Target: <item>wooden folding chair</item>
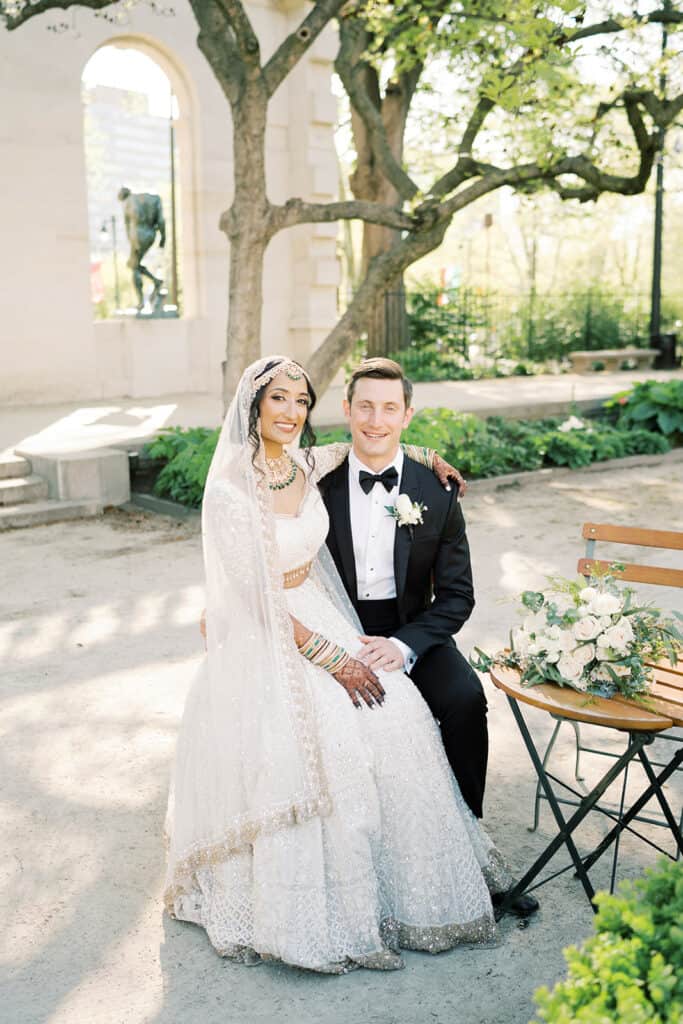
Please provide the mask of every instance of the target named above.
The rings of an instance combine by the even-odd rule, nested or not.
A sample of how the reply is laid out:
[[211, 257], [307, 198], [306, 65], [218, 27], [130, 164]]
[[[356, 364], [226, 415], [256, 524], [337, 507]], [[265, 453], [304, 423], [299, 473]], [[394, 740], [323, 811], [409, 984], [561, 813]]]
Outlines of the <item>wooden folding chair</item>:
[[[596, 567], [606, 570], [611, 568], [611, 574], [616, 578], [635, 583], [683, 588], [683, 569], [619, 561], [620, 569], [614, 569], [615, 559], [595, 558], [597, 543], [626, 545], [672, 551], [683, 551], [683, 532], [645, 529], [608, 524], [584, 523], [581, 533], [586, 542], [584, 557], [579, 558], [577, 565], [578, 572], [588, 579]], [[678, 708], [683, 707], [683, 659], [674, 666], [668, 664], [658, 665], [658, 679], [653, 685], [653, 693]], [[584, 752], [613, 757], [619, 756], [609, 751], [593, 748], [582, 744], [579, 723], [571, 722], [575, 733], [576, 745], [575, 778], [580, 782], [580, 754]], [[545, 770], [563, 720], [558, 719], [545, 752], [542, 763]], [[540, 800], [545, 798], [539, 782], [536, 789], [533, 824], [529, 831], [536, 831], [539, 819]], [[649, 824], [662, 825], [661, 819], [642, 815], [635, 819]], [[659, 734], [659, 738], [680, 744], [683, 740], [677, 735]], [[625, 772], [622, 791], [622, 811], [627, 778]], [[612, 876], [616, 870], [616, 848]], [[683, 828], [683, 810], [679, 824]], [[651, 762], [659, 767], [665, 766], [659, 762]]]

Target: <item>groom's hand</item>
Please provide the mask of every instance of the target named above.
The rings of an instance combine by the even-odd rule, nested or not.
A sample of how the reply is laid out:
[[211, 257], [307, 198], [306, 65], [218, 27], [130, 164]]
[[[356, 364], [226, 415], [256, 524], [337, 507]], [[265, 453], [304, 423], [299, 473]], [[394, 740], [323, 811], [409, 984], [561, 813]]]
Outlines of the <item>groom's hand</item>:
[[402, 653], [396, 645], [388, 638], [376, 636], [360, 636], [361, 642], [364, 646], [359, 654], [359, 659], [374, 671], [384, 669], [388, 671], [402, 669], [404, 665], [404, 658]]
[[467, 491], [467, 483], [457, 469], [448, 463], [436, 452], [433, 457], [432, 470], [446, 490], [451, 490], [450, 479], [456, 482], [458, 490], [458, 495], [461, 499]]

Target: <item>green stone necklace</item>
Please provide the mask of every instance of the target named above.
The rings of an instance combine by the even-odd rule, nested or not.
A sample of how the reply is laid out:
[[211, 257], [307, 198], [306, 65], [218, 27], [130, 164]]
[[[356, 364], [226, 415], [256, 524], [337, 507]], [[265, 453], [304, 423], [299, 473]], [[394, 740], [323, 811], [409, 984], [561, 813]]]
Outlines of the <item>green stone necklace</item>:
[[271, 490], [281, 490], [286, 488], [292, 484], [296, 478], [297, 472], [297, 465], [291, 457], [285, 452], [276, 459], [266, 459], [266, 464], [269, 478], [268, 485]]

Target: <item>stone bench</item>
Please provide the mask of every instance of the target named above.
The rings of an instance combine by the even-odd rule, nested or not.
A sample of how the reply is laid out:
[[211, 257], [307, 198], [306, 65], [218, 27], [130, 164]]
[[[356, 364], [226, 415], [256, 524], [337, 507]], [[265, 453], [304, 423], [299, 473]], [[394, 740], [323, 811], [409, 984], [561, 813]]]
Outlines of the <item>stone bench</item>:
[[626, 349], [619, 349], [584, 351], [571, 351], [569, 355], [573, 370], [578, 373], [585, 373], [592, 372], [596, 363], [601, 364], [601, 369], [612, 370], [620, 370], [624, 363], [635, 363], [638, 369], [642, 368], [647, 369], [651, 368], [654, 358], [659, 354], [657, 349], [624, 348]]

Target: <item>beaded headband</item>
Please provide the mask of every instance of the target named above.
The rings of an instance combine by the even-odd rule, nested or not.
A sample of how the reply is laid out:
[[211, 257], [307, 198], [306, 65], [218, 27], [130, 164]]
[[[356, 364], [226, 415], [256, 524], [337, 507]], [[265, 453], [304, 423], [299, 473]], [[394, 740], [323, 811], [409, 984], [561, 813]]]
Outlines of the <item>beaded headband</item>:
[[278, 374], [283, 373], [291, 380], [296, 381], [304, 379], [310, 384], [310, 379], [304, 369], [290, 359], [282, 356], [279, 362], [278, 362], [266, 372], [262, 373], [252, 380], [251, 389], [251, 399], [256, 394], [258, 390], [268, 383]]

